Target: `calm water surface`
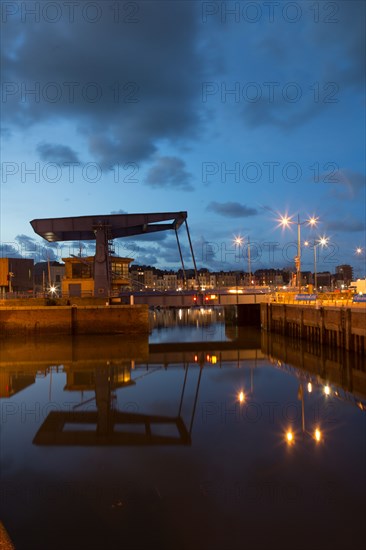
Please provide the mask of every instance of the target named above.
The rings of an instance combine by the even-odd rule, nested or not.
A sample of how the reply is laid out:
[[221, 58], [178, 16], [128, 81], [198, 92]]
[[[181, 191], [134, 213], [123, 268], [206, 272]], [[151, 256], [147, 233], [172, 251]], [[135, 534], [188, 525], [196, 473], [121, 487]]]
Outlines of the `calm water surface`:
[[0, 442], [1, 518], [18, 550], [83, 549], [260, 549], [355, 548], [365, 543], [366, 373], [360, 358], [325, 349], [314, 349], [252, 330], [225, 325], [223, 310], [189, 310], [152, 312], [150, 338], [130, 340], [122, 336], [65, 338], [2, 342], [0, 374], [1, 438]]

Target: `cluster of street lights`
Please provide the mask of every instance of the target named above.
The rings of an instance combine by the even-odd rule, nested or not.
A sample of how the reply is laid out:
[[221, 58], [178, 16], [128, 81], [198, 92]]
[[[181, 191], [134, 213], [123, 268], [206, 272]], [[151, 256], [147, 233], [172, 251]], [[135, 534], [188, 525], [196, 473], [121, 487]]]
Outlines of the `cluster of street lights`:
[[[292, 225], [297, 225], [297, 254], [294, 259], [296, 270], [296, 285], [300, 293], [301, 291], [301, 226], [306, 225], [312, 228], [316, 227], [319, 222], [319, 217], [312, 216], [302, 222], [300, 220], [300, 214], [297, 215], [297, 220], [294, 220], [294, 216], [288, 216], [287, 214], [279, 217], [279, 225], [284, 228], [288, 228]], [[314, 261], [314, 289], [317, 290], [317, 252], [319, 247], [326, 247], [329, 243], [329, 237], [323, 236], [316, 239], [314, 238], [312, 244], [308, 239], [303, 242], [305, 247], [313, 247]], [[249, 286], [251, 282], [251, 265], [250, 242], [249, 235], [247, 239], [248, 249], [247, 255], [248, 263], [248, 270]], [[239, 247], [244, 243], [244, 238], [240, 236], [235, 237], [233, 242]], [[357, 247], [354, 252], [359, 256], [363, 254], [363, 248]]]
[[[319, 221], [318, 217], [313, 216], [302, 222], [300, 222], [300, 215], [297, 216], [297, 221], [293, 220], [293, 216], [284, 215], [286, 216], [280, 216], [279, 223], [283, 228], [287, 228], [293, 224], [297, 224], [297, 254], [294, 259], [295, 260], [296, 274], [296, 285], [300, 293], [301, 291], [301, 225], [307, 225], [312, 228], [316, 227]], [[317, 269], [316, 265], [317, 261], [317, 250], [319, 246], [324, 247], [329, 243], [329, 238], [324, 236], [313, 240], [314, 262], [314, 287], [317, 288]], [[310, 246], [310, 242], [305, 240], [304, 245], [306, 246]]]

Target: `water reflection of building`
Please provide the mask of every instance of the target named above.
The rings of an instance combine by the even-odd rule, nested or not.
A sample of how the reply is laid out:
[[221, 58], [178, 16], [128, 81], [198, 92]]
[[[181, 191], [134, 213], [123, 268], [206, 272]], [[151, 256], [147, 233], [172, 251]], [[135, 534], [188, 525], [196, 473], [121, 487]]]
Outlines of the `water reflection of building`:
[[206, 326], [217, 323], [224, 323], [224, 308], [218, 307], [200, 307], [185, 308], [169, 308], [151, 311], [151, 328], [164, 328], [176, 326]]
[[281, 335], [262, 331], [262, 350], [276, 367], [286, 371], [302, 380], [306, 386], [308, 383], [322, 388], [326, 392], [328, 388], [333, 387], [332, 393], [334, 397], [352, 402], [362, 410], [366, 410], [366, 368], [361, 356], [347, 352], [342, 349], [316, 345], [311, 342], [292, 340]]
[[[230, 334], [232, 340], [191, 342], [174, 342], [148, 345], [146, 339], [130, 343], [115, 337], [67, 338], [49, 342], [48, 346], [35, 340], [31, 343], [3, 344], [2, 349], [1, 379], [2, 397], [8, 397], [33, 383], [43, 370], [43, 376], [49, 374], [50, 388], [54, 370], [59, 367], [66, 375], [65, 391], [81, 392], [81, 401], [75, 403], [71, 410], [50, 411], [34, 440], [35, 444], [50, 445], [188, 445], [191, 441], [191, 434], [201, 378], [206, 369], [233, 367], [251, 369], [251, 391], [253, 391], [253, 370], [268, 366], [268, 358], [274, 367], [282, 370], [297, 378], [304, 391], [309, 387], [318, 388], [338, 399], [344, 399], [366, 411], [366, 373], [360, 357], [333, 349], [313, 347], [304, 342], [292, 341], [279, 336], [246, 329], [237, 329]], [[184, 379], [180, 398], [176, 405], [178, 411], [176, 415], [143, 414], [118, 410], [116, 394], [148, 374], [174, 367], [183, 370]], [[190, 398], [191, 414], [185, 404], [185, 415], [192, 418], [186, 422], [182, 417], [182, 403], [185, 398]], [[186, 389], [187, 377], [197, 383], [195, 389]], [[193, 370], [195, 377], [188, 376]], [[83, 392], [89, 393], [84, 399]]]
[[[74, 368], [71, 366], [65, 364], [66, 380], [66, 384], [64, 389], [67, 391], [94, 391], [96, 384], [96, 380], [97, 372], [99, 367], [90, 369], [91, 368], [83, 369]], [[134, 384], [131, 378], [131, 362], [120, 364], [108, 363], [109, 371], [108, 375], [111, 386], [115, 389]]]
[[8, 398], [35, 383], [36, 376], [35, 373], [27, 373], [8, 370], [0, 370], [0, 398]]

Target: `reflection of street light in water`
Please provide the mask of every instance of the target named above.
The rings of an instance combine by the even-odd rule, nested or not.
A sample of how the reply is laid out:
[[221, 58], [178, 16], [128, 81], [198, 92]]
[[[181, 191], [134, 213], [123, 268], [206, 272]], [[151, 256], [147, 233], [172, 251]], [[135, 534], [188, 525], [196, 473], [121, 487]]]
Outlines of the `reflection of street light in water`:
[[[303, 437], [306, 435], [310, 435], [317, 443], [321, 442], [323, 438], [323, 435], [318, 425], [315, 429], [314, 433], [310, 433], [306, 428], [305, 423], [305, 409], [304, 390], [301, 382], [298, 391], [298, 399], [301, 400], [301, 417], [302, 431]], [[285, 437], [287, 444], [292, 445], [295, 441], [295, 437], [293, 431], [290, 429], [288, 429], [285, 434]], [[310, 381], [307, 386], [309, 394], [312, 392], [312, 385]]]

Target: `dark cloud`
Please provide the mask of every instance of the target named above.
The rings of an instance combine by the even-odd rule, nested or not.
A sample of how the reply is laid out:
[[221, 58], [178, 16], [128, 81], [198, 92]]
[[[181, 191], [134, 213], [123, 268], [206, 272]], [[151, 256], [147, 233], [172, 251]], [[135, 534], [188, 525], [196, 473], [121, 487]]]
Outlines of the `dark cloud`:
[[366, 7], [365, 3], [357, 0], [344, 0], [327, 6], [324, 11], [323, 16], [326, 11], [328, 16], [334, 11], [333, 19], [338, 21], [334, 23], [325, 23], [312, 26], [314, 43], [319, 47], [319, 52], [332, 46], [337, 53], [337, 57], [329, 58], [323, 66], [325, 80], [332, 80], [338, 82], [341, 88], [356, 86], [364, 90], [365, 44], [365, 23]]
[[160, 242], [166, 240], [168, 236], [168, 232], [166, 231], [162, 231], [160, 232], [148, 233], [140, 235], [133, 236], [133, 240], [137, 242], [141, 241], [156, 242]]
[[136, 256], [134, 263], [141, 265], [157, 266], [160, 265], [160, 261], [159, 256], [157, 256], [152, 253], [148, 253], [144, 254], [140, 254], [137, 258]]
[[[158, 235], [165, 235], [164, 239], [158, 239], [156, 243], [154, 243], [154, 239], [144, 239], [140, 241], [137, 238], [132, 241], [125, 240], [126, 246], [130, 254], [130, 257], [133, 257], [136, 263], [146, 265], [158, 265], [162, 267], [169, 265], [171, 267], [180, 266], [180, 258], [177, 243], [175, 238], [170, 236], [168, 232], [163, 232], [161, 233], [153, 234], [152, 238]], [[180, 237], [180, 241], [183, 258], [187, 268], [193, 267], [188, 243], [185, 242], [183, 237]], [[119, 243], [123, 243], [123, 239], [119, 239]]]
[[344, 218], [340, 218], [336, 220], [332, 221], [325, 222], [326, 227], [327, 231], [345, 232], [349, 233], [358, 232], [365, 232], [366, 228], [365, 221], [358, 220], [354, 219], [351, 219], [348, 217]]
[[321, 175], [321, 179], [330, 185], [329, 191], [330, 195], [340, 200], [359, 199], [362, 192], [363, 192], [363, 200], [365, 201], [366, 182], [366, 178], [364, 174], [350, 170], [344, 169], [333, 172], [330, 179], [329, 173]]
[[254, 216], [258, 215], [258, 211], [255, 209], [242, 204], [236, 202], [232, 202], [220, 203], [213, 201], [207, 206], [207, 210], [212, 211], [222, 216], [227, 217], [234, 218]]
[[80, 161], [77, 154], [73, 149], [68, 146], [57, 144], [43, 143], [37, 144], [37, 150], [42, 160], [47, 161], [58, 163], [76, 163]]
[[36, 239], [27, 235], [23, 234], [20, 234], [16, 236], [15, 239], [17, 242], [18, 243], [23, 246], [34, 246]]
[[[308, 122], [313, 117], [323, 114], [325, 109], [330, 107], [320, 102], [315, 102], [310, 98], [301, 103], [297, 102], [292, 103], [279, 95], [272, 102], [268, 101], [268, 97], [262, 97], [255, 102], [250, 102], [246, 104], [243, 110], [244, 117], [247, 124], [252, 127], [269, 126], [279, 127], [283, 130], [290, 130]], [[300, 87], [291, 90], [293, 98], [302, 85], [298, 85]]]
[[[45, 122], [70, 121], [86, 140], [90, 151], [103, 166], [110, 166], [119, 162], [139, 161], [147, 158], [157, 150], [157, 141], [161, 139], [177, 141], [197, 135], [199, 120], [195, 102], [200, 92], [198, 84], [203, 62], [195, 46], [199, 20], [194, 2], [139, 2], [135, 22], [129, 22], [123, 9], [118, 23], [109, 3], [98, 3], [103, 15], [93, 24], [81, 16], [82, 9], [76, 10], [74, 23], [70, 23], [64, 15], [55, 25], [43, 20], [37, 25], [30, 16], [24, 23], [15, 17], [9, 19], [4, 27], [5, 40], [8, 46], [2, 53], [3, 79], [8, 85], [5, 101], [7, 122], [24, 127]], [[33, 94], [25, 95], [25, 90], [36, 90]]]
[[[244, 93], [246, 101], [242, 111], [245, 122], [251, 127], [273, 126], [287, 131], [308, 123], [312, 119], [326, 113], [338, 103], [343, 100], [350, 89], [360, 94], [360, 109], [362, 104], [364, 91], [365, 43], [365, 3], [351, 0], [313, 5], [316, 10], [305, 10], [301, 4], [297, 4], [302, 14], [298, 24], [289, 24], [285, 19], [280, 17], [280, 6], [273, 24], [267, 27], [252, 44], [256, 50], [256, 58], [257, 68], [250, 66], [250, 58], [245, 66], [246, 70], [257, 74], [248, 93]], [[291, 74], [291, 79], [283, 79], [285, 65], [287, 74]], [[265, 67], [265, 74], [260, 74]]]
[[184, 161], [176, 157], [160, 157], [156, 162], [149, 170], [145, 182], [149, 185], [156, 188], [173, 188], [188, 191], [192, 191], [193, 187], [191, 183], [192, 179], [192, 175], [186, 169]]
[[43, 240], [39, 240], [30, 236], [24, 234], [20, 234], [15, 237], [15, 242], [10, 244], [10, 249], [8, 245], [7, 251], [11, 254], [13, 250], [17, 255], [13, 257], [20, 257], [33, 258], [35, 262], [50, 260], [58, 260], [61, 253], [61, 247], [60, 243], [47, 243]]
[[22, 256], [20, 246], [16, 243], [0, 243], [0, 257], [3, 258], [21, 258]]

